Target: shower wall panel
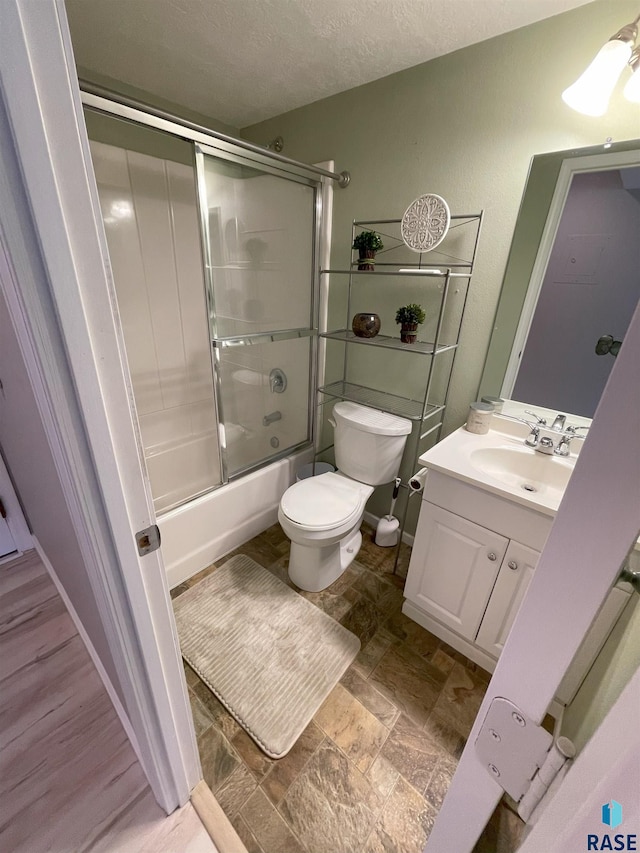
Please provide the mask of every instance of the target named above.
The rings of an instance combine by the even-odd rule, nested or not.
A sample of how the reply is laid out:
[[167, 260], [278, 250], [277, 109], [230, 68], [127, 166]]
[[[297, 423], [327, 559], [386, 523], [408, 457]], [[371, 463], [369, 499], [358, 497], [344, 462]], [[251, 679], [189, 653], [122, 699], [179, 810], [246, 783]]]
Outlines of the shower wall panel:
[[91, 147], [110, 255], [146, 462], [156, 510], [166, 510], [221, 483], [216, 413], [194, 173], [192, 166], [93, 141]]

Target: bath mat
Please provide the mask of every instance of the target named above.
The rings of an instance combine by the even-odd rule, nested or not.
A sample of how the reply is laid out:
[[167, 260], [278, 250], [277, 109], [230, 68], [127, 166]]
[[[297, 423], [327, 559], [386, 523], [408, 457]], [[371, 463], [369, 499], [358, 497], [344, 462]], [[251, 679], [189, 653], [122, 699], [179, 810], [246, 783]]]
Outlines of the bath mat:
[[361, 648], [358, 638], [248, 557], [238, 554], [192, 588], [179, 596], [173, 603], [182, 655], [237, 721], [268, 756], [279, 759], [288, 752]]

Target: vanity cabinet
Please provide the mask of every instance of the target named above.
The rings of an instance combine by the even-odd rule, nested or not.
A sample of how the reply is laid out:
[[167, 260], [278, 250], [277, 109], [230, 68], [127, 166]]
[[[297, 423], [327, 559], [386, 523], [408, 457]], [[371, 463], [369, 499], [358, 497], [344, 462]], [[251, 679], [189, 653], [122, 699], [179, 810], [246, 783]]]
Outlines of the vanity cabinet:
[[539, 552], [428, 502], [423, 500], [404, 593], [406, 598], [462, 637], [474, 643], [495, 658], [499, 656], [536, 565]]
[[509, 544], [508, 539], [430, 503], [423, 502], [405, 588], [405, 596], [461, 636], [473, 641], [476, 637], [485, 610]]
[[[403, 613], [490, 672], [494, 669], [533, 575], [553, 518], [515, 504], [498, 496], [435, 471], [428, 471], [404, 594]], [[552, 715], [571, 701], [629, 599], [630, 587], [613, 589], [577, 653], [550, 709]]]

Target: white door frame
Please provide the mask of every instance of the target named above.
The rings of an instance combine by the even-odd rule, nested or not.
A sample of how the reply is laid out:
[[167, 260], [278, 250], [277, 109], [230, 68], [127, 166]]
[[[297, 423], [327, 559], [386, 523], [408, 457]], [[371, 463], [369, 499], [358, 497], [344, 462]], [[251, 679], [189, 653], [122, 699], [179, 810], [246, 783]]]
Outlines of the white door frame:
[[551, 253], [574, 175], [579, 173], [596, 172], [634, 166], [638, 165], [638, 151], [634, 150], [598, 154], [582, 157], [567, 157], [562, 163], [533, 268], [500, 394], [503, 398], [511, 399], [527, 340], [546, 273]]
[[69, 32], [62, 0], [3, 0], [0, 33], [0, 87], [15, 146], [2, 154], [25, 201], [23, 215], [7, 206], [0, 212], [0, 233], [9, 266], [2, 283], [11, 317], [39, 407], [119, 677], [141, 761], [157, 801], [168, 813], [186, 802], [201, 773], [164, 568], [159, 551], [140, 558], [132, 534], [156, 522], [131, 412], [126, 358], [114, 325], [115, 297], [88, 146]]
[[640, 491], [640, 304], [635, 312], [598, 407], [534, 575], [496, 667], [450, 787], [425, 849], [430, 853], [469, 853], [501, 798], [503, 791], [477, 757], [474, 743], [492, 700], [504, 696], [516, 704], [529, 718], [540, 723], [591, 624], [615, 582], [629, 550], [638, 535]]
[[[34, 547], [33, 539], [23, 514], [22, 509], [3, 459], [1, 446], [0, 449], [0, 496], [5, 508], [7, 525], [19, 553]], [[9, 559], [13, 559], [16, 555], [15, 551], [13, 554], [7, 555]], [[0, 387], [0, 394], [3, 392]]]

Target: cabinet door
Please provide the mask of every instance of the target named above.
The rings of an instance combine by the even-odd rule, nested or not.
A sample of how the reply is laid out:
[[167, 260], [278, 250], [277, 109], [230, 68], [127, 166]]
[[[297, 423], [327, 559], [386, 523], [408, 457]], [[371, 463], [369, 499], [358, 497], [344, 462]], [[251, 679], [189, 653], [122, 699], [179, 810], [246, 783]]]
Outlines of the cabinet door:
[[506, 538], [429, 503], [423, 500], [404, 594], [406, 598], [463, 637], [472, 641], [475, 637], [508, 544]]
[[540, 554], [541, 553], [511, 540], [502, 564], [476, 639], [476, 644], [495, 658], [499, 657], [534, 572]]

